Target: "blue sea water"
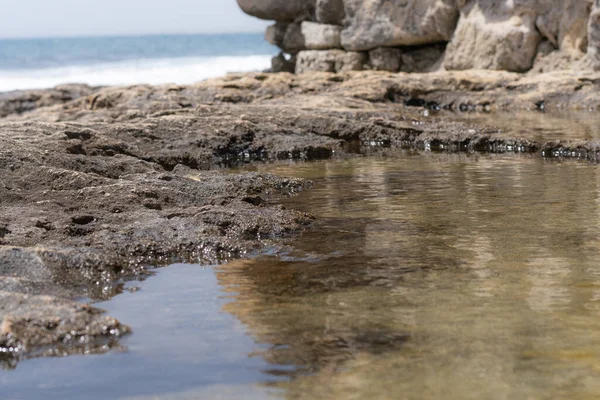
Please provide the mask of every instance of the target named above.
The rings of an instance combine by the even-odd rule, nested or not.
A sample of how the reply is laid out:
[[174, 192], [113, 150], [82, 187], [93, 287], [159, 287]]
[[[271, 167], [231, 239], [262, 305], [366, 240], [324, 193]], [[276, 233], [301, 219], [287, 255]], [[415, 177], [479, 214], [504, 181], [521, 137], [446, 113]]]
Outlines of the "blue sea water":
[[265, 41], [262, 34], [244, 34], [153, 35], [147, 36], [32, 39], [0, 39], [0, 91], [51, 87], [63, 83], [85, 83], [93, 85], [122, 85], [146, 83], [151, 84], [171, 83], [186, 84], [232, 72], [261, 70], [269, 67], [271, 58], [278, 50]]

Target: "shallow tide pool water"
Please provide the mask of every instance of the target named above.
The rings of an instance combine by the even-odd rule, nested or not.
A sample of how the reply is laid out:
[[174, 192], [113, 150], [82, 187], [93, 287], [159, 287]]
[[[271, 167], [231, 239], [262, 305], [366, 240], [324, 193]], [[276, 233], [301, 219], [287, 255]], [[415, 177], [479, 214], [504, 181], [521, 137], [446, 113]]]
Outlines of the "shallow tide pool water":
[[392, 154], [305, 163], [264, 164], [253, 168], [260, 171], [311, 179], [315, 186], [291, 199], [276, 200], [288, 207], [309, 212], [319, 217], [313, 228], [298, 237], [287, 239], [264, 254], [218, 266], [176, 265], [162, 269], [145, 281], [126, 284], [139, 287], [97, 305], [132, 328], [134, 333], [120, 341], [120, 347], [102, 355], [25, 360], [15, 370], [0, 372], [0, 391], [2, 399], [71, 398], [175, 399], [234, 398], [339, 399], [590, 399], [600, 397], [600, 167], [582, 162], [547, 161], [537, 156], [419, 153], [399, 151]]

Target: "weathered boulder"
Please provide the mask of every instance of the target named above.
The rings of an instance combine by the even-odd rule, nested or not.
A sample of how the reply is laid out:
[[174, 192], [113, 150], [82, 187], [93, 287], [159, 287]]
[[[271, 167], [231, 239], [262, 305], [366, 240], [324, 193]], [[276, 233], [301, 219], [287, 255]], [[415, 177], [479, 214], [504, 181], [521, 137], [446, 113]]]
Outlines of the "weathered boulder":
[[344, 0], [316, 0], [316, 20], [321, 23], [328, 24], [343, 25], [345, 16]]
[[323, 24], [306, 21], [301, 23], [301, 33], [303, 37], [306, 49], [313, 50], [323, 50], [341, 48], [341, 41], [340, 37], [342, 28], [336, 25]]
[[369, 51], [369, 56], [370, 66], [375, 70], [380, 70], [384, 71], [395, 72], [399, 71], [401, 66], [402, 50], [398, 48], [386, 47], [380, 47]]
[[300, 51], [306, 49], [305, 39], [301, 29], [301, 25], [297, 23], [276, 22], [277, 23], [267, 28], [265, 35], [265, 39], [270, 43], [277, 46], [285, 52], [291, 54], [295, 54]]
[[593, 0], [566, 0], [561, 2], [557, 2], [553, 0], [538, 0], [537, 11], [536, 26], [542, 35], [551, 42], [554, 46], [562, 51], [584, 53], [587, 49], [588, 36], [587, 31], [590, 14]]
[[600, 70], [600, 0], [594, 0], [593, 8], [592, 8], [588, 26], [588, 59], [592, 67], [596, 70]]
[[294, 54], [302, 50], [321, 50], [341, 48], [341, 43], [340, 39], [341, 27], [334, 25], [321, 24], [307, 21], [300, 23], [291, 23], [279, 22], [267, 28], [265, 39], [270, 43], [277, 46], [287, 53]]
[[342, 44], [345, 49], [355, 51], [364, 51], [383, 46], [398, 46], [427, 44], [450, 40], [455, 28], [458, 16], [458, 9], [454, 0], [345, 0], [345, 9], [346, 15], [345, 26], [342, 32]]
[[355, 71], [362, 70], [368, 59], [366, 53], [356, 52], [348, 52], [341, 50], [328, 50], [322, 51], [314, 50], [300, 51], [297, 56], [296, 73], [300, 74], [311, 71], [328, 72], [336, 72]]
[[315, 0], [237, 0], [238, 3], [242, 10], [248, 14], [262, 19], [280, 21], [292, 21], [302, 19], [309, 19], [314, 12]]
[[536, 13], [530, 2], [526, 0], [520, 2], [512, 0], [475, 0], [470, 2], [461, 9], [461, 15], [454, 35], [447, 48], [444, 64], [445, 68], [451, 70], [480, 69], [505, 70], [517, 72], [528, 71], [532, 66], [538, 44], [542, 38], [535, 27]]

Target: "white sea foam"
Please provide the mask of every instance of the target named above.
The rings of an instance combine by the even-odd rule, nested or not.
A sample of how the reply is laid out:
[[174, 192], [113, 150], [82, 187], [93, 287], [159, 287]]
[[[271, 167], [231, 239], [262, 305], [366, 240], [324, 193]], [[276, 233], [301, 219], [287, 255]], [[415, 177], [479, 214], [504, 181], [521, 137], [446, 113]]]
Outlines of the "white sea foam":
[[47, 88], [66, 83], [86, 83], [92, 85], [160, 84], [165, 83], [187, 84], [223, 75], [229, 72], [244, 72], [264, 70], [270, 66], [271, 55], [255, 55], [249, 56], [195, 57], [146, 60], [136, 60], [88, 65], [84, 65], [32, 70], [0, 70], [0, 92], [5, 91], [43, 88]]

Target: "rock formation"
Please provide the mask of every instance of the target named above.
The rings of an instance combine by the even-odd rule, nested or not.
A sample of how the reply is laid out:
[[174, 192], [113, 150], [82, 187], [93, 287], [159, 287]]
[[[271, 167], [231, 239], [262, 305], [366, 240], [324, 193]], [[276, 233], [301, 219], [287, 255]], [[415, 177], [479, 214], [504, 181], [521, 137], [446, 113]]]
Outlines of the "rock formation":
[[[546, 72], [557, 70], [600, 69], [600, 2], [596, 0], [313, 0], [237, 0], [244, 11], [259, 18], [277, 21], [267, 32], [267, 40], [281, 48], [282, 52], [297, 57], [297, 72], [368, 69], [411, 72], [427, 72], [439, 70], [489, 69], [516, 72]], [[274, 60], [273, 70], [290, 69], [290, 65], [281, 62], [281, 56]], [[351, 67], [338, 69], [339, 59], [352, 59]], [[359, 59], [364, 61], [360, 67], [355, 64]], [[350, 53], [347, 57], [342, 56], [341, 51]]]

